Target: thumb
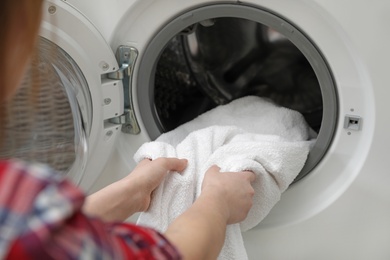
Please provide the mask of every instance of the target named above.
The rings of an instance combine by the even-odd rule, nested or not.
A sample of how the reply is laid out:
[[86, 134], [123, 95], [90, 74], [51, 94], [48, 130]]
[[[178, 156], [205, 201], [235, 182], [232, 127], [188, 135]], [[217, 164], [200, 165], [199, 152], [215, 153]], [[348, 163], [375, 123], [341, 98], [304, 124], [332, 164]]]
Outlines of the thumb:
[[255, 173], [251, 171], [242, 171], [241, 174], [243, 174], [245, 178], [249, 180], [251, 183], [255, 181], [256, 177]]

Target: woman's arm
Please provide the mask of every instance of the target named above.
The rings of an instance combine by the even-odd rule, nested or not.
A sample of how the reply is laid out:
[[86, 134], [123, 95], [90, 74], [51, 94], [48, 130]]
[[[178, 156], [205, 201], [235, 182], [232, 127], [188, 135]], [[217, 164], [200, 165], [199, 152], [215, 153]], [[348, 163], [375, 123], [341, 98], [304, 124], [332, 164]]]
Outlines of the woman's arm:
[[1, 233], [1, 242], [0, 259], [131, 259], [180, 259], [180, 255], [174, 246], [156, 231], [131, 224], [123, 223], [108, 223], [96, 218], [91, 218], [83, 214], [81, 210], [85, 197], [83, 192], [72, 183], [51, 169], [42, 165], [30, 164], [16, 160], [0, 161], [0, 189], [1, 193], [0, 200], [0, 230], [10, 231]]
[[[177, 247], [185, 259], [216, 259], [224, 243], [226, 226], [244, 220], [252, 205], [252, 199], [254, 191], [251, 185], [255, 178], [253, 172], [220, 172], [218, 167], [214, 166], [207, 171], [202, 185], [202, 193], [192, 206], [174, 221], [168, 228], [165, 235], [172, 244]], [[172, 158], [160, 158], [154, 161], [144, 160], [137, 166], [133, 172], [123, 179], [110, 185], [94, 194], [90, 195], [82, 209], [88, 214], [97, 216], [106, 221], [123, 221], [134, 212], [148, 210], [152, 193], [170, 171], [183, 171], [188, 161]]]
[[105, 221], [123, 221], [136, 212], [146, 211], [150, 203], [152, 193], [171, 171], [180, 172], [184, 170], [187, 164], [187, 160], [174, 158], [159, 158], [153, 161], [146, 159], [140, 162], [134, 170], [126, 177], [106, 187], [87, 197], [83, 209], [85, 213], [92, 216], [96, 216]]

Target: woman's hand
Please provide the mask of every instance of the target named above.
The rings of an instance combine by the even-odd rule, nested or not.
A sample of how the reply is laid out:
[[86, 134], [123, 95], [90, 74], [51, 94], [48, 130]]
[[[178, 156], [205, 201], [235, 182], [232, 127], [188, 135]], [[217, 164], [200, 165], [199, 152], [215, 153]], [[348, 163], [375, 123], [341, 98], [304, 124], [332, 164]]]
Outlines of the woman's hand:
[[118, 181], [87, 197], [83, 209], [87, 214], [97, 216], [106, 221], [123, 221], [136, 212], [148, 210], [153, 192], [170, 172], [181, 172], [187, 167], [187, 160], [174, 158], [159, 158], [153, 161], [146, 159], [141, 161], [133, 171], [126, 177]]
[[254, 193], [251, 183], [255, 180], [255, 174], [247, 171], [239, 172], [221, 172], [217, 166], [212, 166], [206, 173], [203, 181], [201, 194], [191, 207], [171, 223], [168, 229], [165, 233], [166, 237], [177, 247], [185, 259], [216, 259], [224, 243], [227, 224], [237, 223], [245, 219], [252, 205], [252, 200]]
[[140, 193], [141, 200], [139, 203], [140, 207], [138, 211], [146, 211], [149, 207], [153, 191], [157, 188], [167, 175], [170, 172], [182, 172], [186, 168], [187, 164], [187, 160], [183, 159], [171, 158], [159, 158], [155, 160], [144, 159], [137, 166], [124, 180], [129, 182], [129, 184], [131, 183], [137, 187]]
[[247, 171], [239, 172], [220, 172], [220, 168], [216, 166], [212, 166], [206, 173], [202, 185], [202, 194], [211, 198], [216, 204], [221, 213], [225, 214], [227, 224], [234, 224], [243, 221], [246, 217], [252, 205], [252, 201], [254, 194], [254, 190], [251, 184], [255, 179], [255, 173]]

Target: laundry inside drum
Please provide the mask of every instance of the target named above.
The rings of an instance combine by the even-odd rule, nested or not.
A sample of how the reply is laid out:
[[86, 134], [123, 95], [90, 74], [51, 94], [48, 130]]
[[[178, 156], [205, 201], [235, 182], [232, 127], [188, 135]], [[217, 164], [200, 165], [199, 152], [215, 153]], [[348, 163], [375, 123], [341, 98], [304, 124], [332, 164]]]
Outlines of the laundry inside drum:
[[321, 89], [314, 70], [305, 56], [291, 41], [274, 29], [251, 20], [227, 17], [223, 18], [208, 19], [191, 25], [171, 39], [162, 52], [155, 70], [154, 95], [155, 108], [163, 131], [169, 131], [214, 107], [244, 96], [253, 95], [269, 98], [279, 105], [299, 111], [314, 131], [319, 132], [322, 120], [323, 108]]

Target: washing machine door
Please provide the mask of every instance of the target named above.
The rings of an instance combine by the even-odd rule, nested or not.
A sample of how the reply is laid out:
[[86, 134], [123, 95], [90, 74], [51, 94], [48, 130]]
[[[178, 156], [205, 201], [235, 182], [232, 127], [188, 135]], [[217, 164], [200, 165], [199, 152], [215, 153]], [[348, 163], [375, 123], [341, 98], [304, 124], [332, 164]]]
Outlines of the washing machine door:
[[[120, 124], [125, 117], [122, 79], [131, 67], [128, 63], [119, 69], [117, 60], [113, 52], [99, 32], [84, 16], [66, 2], [53, 0], [44, 2], [43, 18], [38, 45], [38, 54], [31, 67], [19, 92], [9, 107], [10, 118], [7, 128], [8, 133], [6, 151], [1, 152], [7, 157], [18, 157], [29, 161], [42, 162], [48, 164], [62, 174], [67, 176], [83, 188], [88, 189], [95, 181], [111, 154], [116, 138], [122, 127]], [[25, 103], [32, 102], [34, 109]], [[134, 57], [130, 55], [128, 60]]]
[[[317, 135], [316, 141], [310, 151], [305, 167], [261, 225], [265, 227], [281, 226], [301, 221], [314, 215], [335, 201], [349, 186], [359, 173], [364, 162], [372, 139], [375, 119], [372, 85], [368, 72], [347, 36], [328, 14], [304, 1], [294, 1], [293, 7], [290, 1], [245, 1], [226, 3], [229, 1], [174, 1], [153, 1], [153, 5], [140, 1], [124, 16], [116, 30], [112, 45], [117, 46], [130, 43], [139, 50], [139, 59], [134, 71], [134, 100], [141, 125], [142, 134], [147, 132], [150, 140], [194, 118], [214, 106], [245, 95], [260, 95], [271, 99], [278, 104], [301, 112]], [[136, 142], [131, 138], [126, 138], [118, 144], [119, 154], [126, 155], [131, 154], [129, 148]]]

